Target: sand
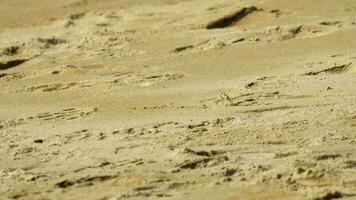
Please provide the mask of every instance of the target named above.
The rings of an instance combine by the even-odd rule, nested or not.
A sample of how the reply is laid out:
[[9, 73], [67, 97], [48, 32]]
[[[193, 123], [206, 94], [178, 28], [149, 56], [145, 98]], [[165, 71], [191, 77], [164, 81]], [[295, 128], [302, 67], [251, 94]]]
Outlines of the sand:
[[304, 200], [356, 199], [356, 0], [221, 0], [217, 1], [197, 0], [116, 0], [0, 0], [0, 199], [18, 199], [33, 200], [56, 199], [117, 200], [156, 199], [283, 200], [287, 199]]

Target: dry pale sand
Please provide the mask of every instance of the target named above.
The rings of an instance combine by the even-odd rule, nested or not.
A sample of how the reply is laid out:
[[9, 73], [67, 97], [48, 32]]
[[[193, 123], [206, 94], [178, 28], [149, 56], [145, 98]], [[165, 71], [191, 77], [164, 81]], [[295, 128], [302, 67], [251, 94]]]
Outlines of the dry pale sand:
[[309, 199], [313, 200], [356, 199], [356, 0], [149, 0], [0, 0], [0, 199], [23, 199], [30, 200], [59, 199], [118, 200], [155, 199], [260, 200]]

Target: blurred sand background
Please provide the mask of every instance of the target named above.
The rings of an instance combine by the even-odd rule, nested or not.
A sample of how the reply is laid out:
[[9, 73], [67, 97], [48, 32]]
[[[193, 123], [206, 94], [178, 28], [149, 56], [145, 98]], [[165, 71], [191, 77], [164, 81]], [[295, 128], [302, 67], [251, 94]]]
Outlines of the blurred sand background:
[[0, 199], [42, 200], [47, 199], [129, 200], [144, 199], [182, 199], [260, 200], [309, 199], [313, 200], [356, 199], [356, 0], [350, 0], [134, 0], [0, 0]]

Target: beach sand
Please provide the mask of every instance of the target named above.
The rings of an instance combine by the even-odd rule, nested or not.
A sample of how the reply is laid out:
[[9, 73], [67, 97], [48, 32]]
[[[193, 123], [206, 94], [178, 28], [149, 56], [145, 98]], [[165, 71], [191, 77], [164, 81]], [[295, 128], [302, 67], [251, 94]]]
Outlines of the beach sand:
[[116, 0], [0, 0], [0, 199], [14, 199], [35, 200], [56, 199], [117, 200], [158, 199], [181, 200], [185, 199], [224, 200], [305, 200], [356, 199], [356, 0], [221, 0], [217, 1], [197, 0]]

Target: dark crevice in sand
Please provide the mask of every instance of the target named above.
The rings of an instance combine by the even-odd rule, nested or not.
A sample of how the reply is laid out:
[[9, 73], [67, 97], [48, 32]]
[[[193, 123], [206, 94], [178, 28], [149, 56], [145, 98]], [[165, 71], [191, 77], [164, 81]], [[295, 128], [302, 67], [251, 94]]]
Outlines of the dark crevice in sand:
[[76, 184], [93, 185], [95, 181], [96, 182], [103, 182], [111, 180], [116, 178], [118, 176], [106, 175], [102, 175], [102, 176], [84, 177], [73, 181], [69, 180], [64, 180], [60, 182], [55, 184], [56, 187], [64, 189], [75, 185]]
[[2, 63], [1, 61], [0, 64], [0, 70], [4, 70], [12, 68], [22, 64], [30, 59], [14, 59], [16, 60], [11, 60], [7, 62]]
[[346, 197], [352, 197], [356, 195], [352, 194], [346, 194], [342, 192], [338, 191], [330, 191], [326, 192], [323, 196], [314, 198], [313, 200], [325, 200], [340, 199]]
[[326, 21], [318, 23], [321, 25], [328, 26], [333, 25], [337, 25], [341, 23], [340, 21]]
[[318, 75], [322, 73], [336, 74], [341, 73], [348, 71], [350, 66], [351, 66], [352, 63], [350, 61], [350, 63], [338, 66], [336, 66], [326, 69], [318, 71], [305, 73], [304, 75], [310, 76], [314, 75]]
[[235, 25], [235, 24], [246, 16], [254, 12], [260, 10], [255, 7], [256, 6], [253, 6], [249, 7], [245, 7], [232, 14], [225, 16], [217, 20], [211, 22], [205, 27], [208, 29], [212, 29], [223, 28]]
[[173, 50], [175, 51], [173, 52], [179, 53], [177, 52], [185, 51], [185, 50], [194, 48], [194, 46], [192, 45], [186, 45], [188, 46], [178, 47]]

